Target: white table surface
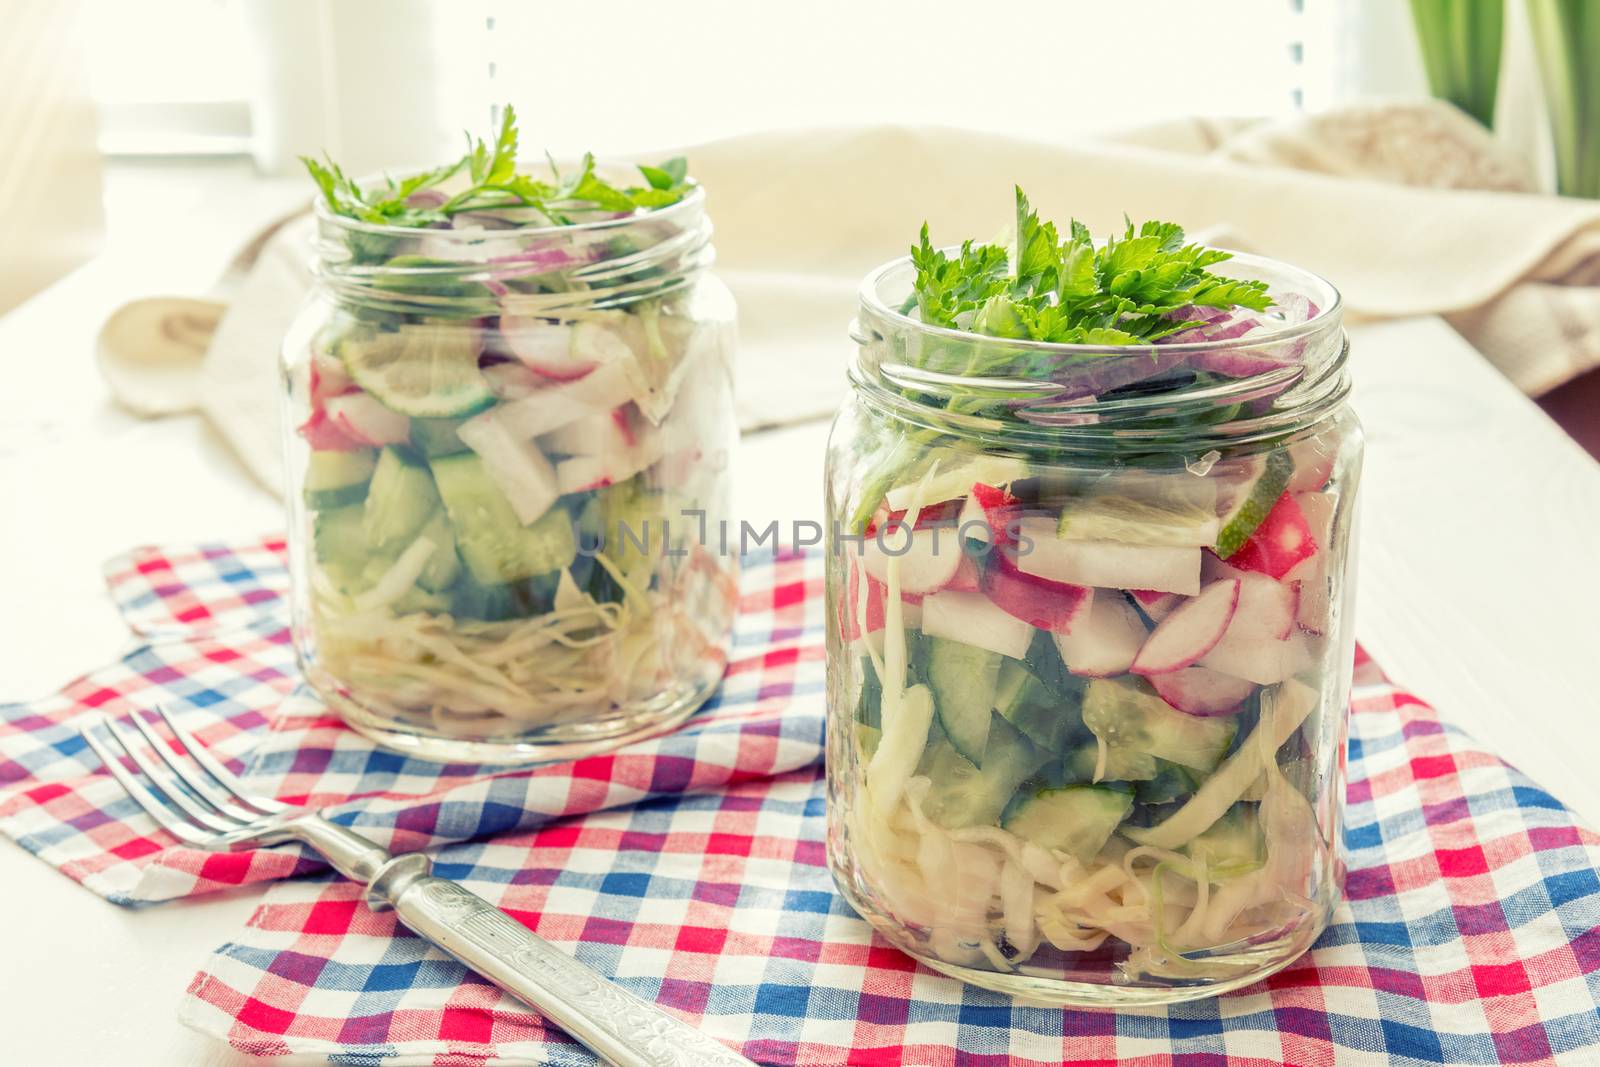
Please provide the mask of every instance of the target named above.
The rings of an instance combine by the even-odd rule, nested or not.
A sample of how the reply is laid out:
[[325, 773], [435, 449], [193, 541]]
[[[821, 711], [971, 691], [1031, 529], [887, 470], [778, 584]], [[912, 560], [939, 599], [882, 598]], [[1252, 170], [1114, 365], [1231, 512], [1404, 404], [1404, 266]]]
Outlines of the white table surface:
[[[1353, 333], [1357, 407], [1369, 433], [1359, 584], [1358, 637], [1391, 673], [1595, 823], [1600, 823], [1600, 778], [1590, 768], [1600, 750], [1600, 690], [1594, 683], [1600, 624], [1600, 468], [1438, 319], [1359, 326]], [[0, 320], [0, 366], [14, 389], [0, 431], [0, 586], [10, 591], [0, 618], [0, 702], [38, 696], [119, 654], [128, 638], [100, 583], [100, 562], [134, 544], [251, 536], [280, 526], [278, 501], [251, 483], [218, 438], [195, 416], [141, 422], [113, 408], [89, 357], [98, 323], [122, 300], [149, 292], [202, 292], [240, 236], [293, 200], [295, 188], [229, 174], [193, 185], [196, 212], [212, 226], [183, 254], [149, 255], [155, 228], [123, 227], [103, 258]], [[6, 841], [0, 841], [0, 885], [6, 961], [0, 968], [0, 1063], [210, 1067], [253, 1062], [177, 1024], [173, 1009], [205, 955], [239, 929], [263, 891], [261, 886], [133, 912], [104, 903]], [[736, 465], [738, 513], [753, 520], [819, 518], [823, 424], [810, 424], [747, 439]], [[115, 186], [132, 210], [153, 190], [148, 175]]]

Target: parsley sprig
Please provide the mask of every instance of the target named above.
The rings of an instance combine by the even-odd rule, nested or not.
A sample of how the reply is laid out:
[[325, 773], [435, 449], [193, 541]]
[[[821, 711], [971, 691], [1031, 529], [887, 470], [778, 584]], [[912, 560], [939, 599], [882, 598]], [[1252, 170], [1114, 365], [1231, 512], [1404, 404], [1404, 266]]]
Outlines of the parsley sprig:
[[[383, 186], [365, 190], [329, 158], [324, 163], [305, 156], [300, 157], [333, 212], [369, 223], [419, 228], [449, 223], [453, 216], [467, 212], [530, 208], [540, 212], [559, 225], [571, 224], [576, 214], [588, 211], [623, 212], [664, 207], [678, 202], [689, 190], [686, 160], [679, 156], [655, 166], [639, 165], [645, 185], [620, 188], [597, 175], [592, 154], [585, 153], [578, 170], [563, 174], [550, 159], [550, 180], [543, 180], [518, 171], [519, 134], [514, 109], [507, 105], [493, 144], [468, 136], [468, 152], [454, 162], [398, 180], [385, 176]], [[437, 203], [410, 203], [415, 194], [442, 184], [465, 170], [471, 186]]]
[[1181, 314], [1188, 308], [1243, 308], [1261, 311], [1272, 305], [1265, 282], [1227, 278], [1207, 269], [1232, 257], [1228, 252], [1184, 242], [1184, 230], [1174, 223], [1149, 221], [1136, 228], [1130, 220], [1122, 237], [1113, 236], [1097, 249], [1088, 228], [1074, 218], [1064, 239], [1052, 222], [1041, 221], [1019, 186], [1016, 190], [1017, 237], [1014, 249], [966, 241], [954, 258], [931, 244], [926, 223], [910, 255], [916, 270], [913, 294], [902, 310], [918, 309], [922, 322], [999, 337], [1087, 345], [1146, 345], [1204, 323]]

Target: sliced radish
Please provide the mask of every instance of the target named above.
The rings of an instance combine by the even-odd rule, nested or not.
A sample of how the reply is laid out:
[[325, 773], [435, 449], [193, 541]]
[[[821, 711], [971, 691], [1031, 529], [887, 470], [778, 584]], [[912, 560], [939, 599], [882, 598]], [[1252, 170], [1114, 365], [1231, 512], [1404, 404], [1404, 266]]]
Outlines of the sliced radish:
[[334, 356], [315, 354], [309, 362], [309, 392], [313, 406], [319, 407], [326, 399], [359, 390], [349, 377], [341, 360]]
[[990, 544], [995, 538], [989, 523], [987, 514], [975, 495], [969, 495], [964, 502], [957, 521], [958, 532], [962, 538]]
[[1201, 548], [1196, 547], [1150, 546], [1107, 541], [1065, 541], [1056, 536], [1054, 519], [1036, 516], [1021, 519], [1017, 526], [1023, 539], [1015, 560], [1020, 571], [1066, 584], [1121, 589], [1135, 589], [1193, 595], [1200, 591]]
[[480, 373], [488, 383], [492, 391], [502, 400], [521, 400], [538, 392], [546, 386], [549, 382], [520, 363], [503, 360], [489, 363], [480, 363]]
[[1331, 593], [1328, 567], [1333, 519], [1338, 504], [1335, 494], [1318, 492], [1295, 493], [1294, 498], [1305, 516], [1319, 551], [1299, 563], [1284, 576], [1284, 582], [1294, 584], [1299, 590], [1296, 621], [1301, 629], [1314, 634], [1324, 633], [1328, 626]]
[[1025, 658], [1032, 640], [1033, 627], [1005, 613], [980, 592], [941, 591], [925, 598], [922, 603], [922, 629], [927, 635], [952, 639], [1017, 659]]
[[[1150, 590], [1127, 590], [1128, 594], [1133, 597], [1141, 611], [1154, 622], [1159, 622], [1187, 599], [1183, 596], [1173, 593]], [[1201, 574], [1204, 580], [1204, 568]]]
[[1192, 715], [1207, 716], [1235, 714], [1255, 689], [1254, 683], [1199, 666], [1191, 666], [1171, 673], [1149, 675], [1148, 680], [1163, 700], [1179, 710]]
[[632, 388], [627, 375], [619, 365], [605, 365], [578, 380], [545, 388], [527, 397], [502, 404], [470, 419], [466, 425], [482, 421], [497, 421], [510, 435], [526, 440], [554, 431], [590, 413], [610, 411], [631, 399]]
[[1310, 665], [1311, 656], [1303, 635], [1295, 634], [1286, 640], [1237, 639], [1227, 635], [1198, 662], [1200, 666], [1264, 685], [1280, 682]]
[[559, 496], [556, 472], [535, 443], [515, 435], [496, 419], [472, 418], [463, 423], [457, 432], [460, 439], [479, 455], [491, 476], [509, 501], [519, 521], [526, 526], [542, 517]]
[[1008, 614], [1035, 627], [1054, 633], [1070, 633], [1079, 620], [1086, 616], [1092, 601], [1092, 588], [1064, 584], [1021, 572], [1002, 550], [992, 550], [989, 564], [982, 575], [983, 591], [999, 607]]
[[1229, 627], [1239, 605], [1241, 582], [1235, 578], [1211, 584], [1166, 617], [1146, 639], [1130, 667], [1131, 672], [1146, 675], [1172, 672], [1191, 666], [1215, 647]]
[[979, 571], [973, 559], [964, 553], [951, 580], [944, 588], [949, 591], [976, 592], [980, 589], [980, 576]]
[[1237, 568], [1267, 574], [1276, 579], [1281, 578], [1303, 560], [1315, 554], [1318, 548], [1305, 515], [1293, 497], [1287, 492], [1280, 497], [1271, 510], [1241, 548], [1229, 557], [1228, 562]]
[[884, 597], [885, 586], [873, 579], [867, 578], [867, 596], [864, 611], [860, 602], [861, 568], [851, 560], [845, 596], [839, 606], [842, 637], [847, 642], [853, 642], [861, 636], [863, 631], [862, 622], [864, 618], [866, 633], [880, 631], [885, 626]]
[[1238, 579], [1230, 579], [1240, 583], [1239, 605], [1227, 635], [1231, 638], [1255, 640], [1281, 640], [1289, 637], [1294, 625], [1299, 595], [1299, 589], [1291, 583], [1280, 582], [1262, 574], [1243, 571]]
[[560, 460], [555, 466], [557, 486], [561, 495], [619, 484], [655, 463], [662, 457], [662, 434], [654, 433], [642, 437], [633, 447], [619, 447], [609, 454], [595, 455], [577, 455]]
[[371, 445], [384, 445], [405, 443], [409, 440], [410, 418], [385, 406], [370, 394], [359, 392], [330, 397], [324, 402], [327, 415], [341, 431], [353, 438]]
[[558, 429], [540, 436], [540, 445], [549, 451], [560, 455], [614, 456], [626, 453], [636, 440], [624, 416], [621, 422], [615, 417], [620, 409], [610, 411], [590, 412]]
[[976, 502], [983, 512], [996, 544], [1008, 544], [1012, 525], [1020, 514], [1021, 502], [1004, 489], [979, 482], [972, 485], [970, 499]]
[[365, 442], [358, 440], [334, 423], [325, 410], [316, 408], [297, 431], [313, 449], [320, 451], [338, 451], [345, 452], [361, 450], [370, 446]]
[[499, 328], [506, 348], [523, 366], [545, 378], [556, 381], [573, 381], [591, 373], [599, 364], [598, 360], [575, 355], [575, 327], [536, 318], [502, 315], [499, 321]]
[[1336, 459], [1336, 450], [1332, 441], [1313, 437], [1300, 440], [1289, 446], [1289, 454], [1293, 462], [1293, 469], [1286, 490], [1295, 494], [1319, 490], [1326, 486], [1331, 477]]
[[899, 587], [902, 593], [929, 593], [944, 588], [953, 580], [965, 557], [954, 530], [947, 528], [925, 528], [909, 529], [902, 525], [884, 526], [880, 536], [876, 527], [866, 535], [861, 551], [861, 562], [867, 573], [876, 579], [887, 583], [888, 566], [891, 559], [899, 559]]
[[1056, 633], [1054, 638], [1067, 669], [1073, 674], [1090, 677], [1106, 677], [1127, 672], [1145, 641], [1147, 632], [1136, 611], [1124, 598], [1099, 591], [1091, 597], [1087, 617], [1068, 634]]

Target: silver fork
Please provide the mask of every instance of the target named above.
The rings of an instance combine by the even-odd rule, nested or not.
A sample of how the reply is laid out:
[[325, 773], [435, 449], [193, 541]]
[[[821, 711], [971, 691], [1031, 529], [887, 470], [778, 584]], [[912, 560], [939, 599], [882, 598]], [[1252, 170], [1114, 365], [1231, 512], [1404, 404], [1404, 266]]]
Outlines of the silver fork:
[[[599, 1056], [618, 1067], [755, 1067], [749, 1060], [590, 970], [459, 884], [432, 875], [429, 857], [417, 852], [396, 857], [358, 833], [329, 821], [317, 810], [292, 806], [251, 793], [162, 706], [155, 710], [188, 754], [182, 757], [141, 713], [129, 718], [156, 758], [123, 726], [108, 717], [81, 727], [80, 734], [130, 796], [163, 827], [185, 843], [215, 851], [238, 850], [298, 841], [317, 851], [342, 875], [367, 885], [367, 902], [375, 911], [393, 908], [399, 921], [499, 986], [535, 1008]], [[127, 770], [112, 744], [124, 751], [150, 784]], [[102, 726], [110, 742], [100, 737], [95, 727]]]

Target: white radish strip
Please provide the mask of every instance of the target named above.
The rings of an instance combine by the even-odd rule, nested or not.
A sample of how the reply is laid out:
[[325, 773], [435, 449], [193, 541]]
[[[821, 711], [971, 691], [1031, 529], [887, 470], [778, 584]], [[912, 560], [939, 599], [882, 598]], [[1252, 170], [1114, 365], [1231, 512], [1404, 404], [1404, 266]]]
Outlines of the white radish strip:
[[1145, 640], [1130, 668], [1133, 673], [1148, 675], [1171, 672], [1191, 666], [1217, 645], [1233, 620], [1241, 598], [1241, 582], [1235, 578], [1210, 584], [1200, 593], [1169, 614]]
[[1195, 547], [1149, 546], [1106, 541], [1066, 541], [1056, 537], [1054, 521], [1047, 517], [1034, 516], [1021, 519], [1018, 532], [1026, 539], [1017, 552], [1017, 568], [1025, 573], [1072, 585], [1171, 592], [1191, 596], [1200, 592], [1201, 548]]
[[1053, 636], [1066, 667], [1073, 674], [1089, 677], [1106, 677], [1127, 672], [1146, 639], [1146, 629], [1134, 609], [1119, 595], [1103, 590], [1094, 590], [1086, 618], [1074, 625], [1070, 633], [1058, 633]]
[[486, 469], [509, 501], [519, 521], [526, 526], [544, 515], [560, 495], [555, 471], [534, 442], [512, 434], [500, 420], [473, 418], [459, 426], [458, 435], [483, 461]]
[[625, 370], [619, 363], [602, 367], [578, 380], [544, 389], [525, 398], [505, 403], [467, 421], [461, 431], [475, 423], [492, 421], [500, 423], [510, 434], [526, 440], [554, 431], [592, 412], [608, 411], [632, 399], [632, 386]]
[[1034, 632], [1033, 627], [1005, 612], [981, 593], [945, 591], [927, 596], [922, 603], [922, 629], [927, 635], [947, 638], [1017, 659], [1025, 658]]
[[361, 611], [372, 611], [385, 607], [402, 596], [413, 587], [430, 560], [437, 546], [428, 537], [420, 537], [405, 550], [394, 564], [382, 575], [374, 586], [354, 597], [354, 606]]
[[1200, 666], [1191, 666], [1177, 671], [1150, 675], [1147, 679], [1164, 701], [1187, 714], [1204, 716], [1234, 714], [1254, 690], [1255, 684], [1247, 680], [1236, 678]]
[[377, 446], [404, 443], [409, 439], [410, 421], [408, 417], [392, 410], [367, 393], [351, 393], [328, 398], [324, 404], [324, 410], [335, 425], [355, 440]]
[[1295, 634], [1286, 640], [1240, 639], [1227, 635], [1199, 661], [1198, 665], [1264, 685], [1280, 683], [1311, 664], [1311, 655], [1303, 635]]

